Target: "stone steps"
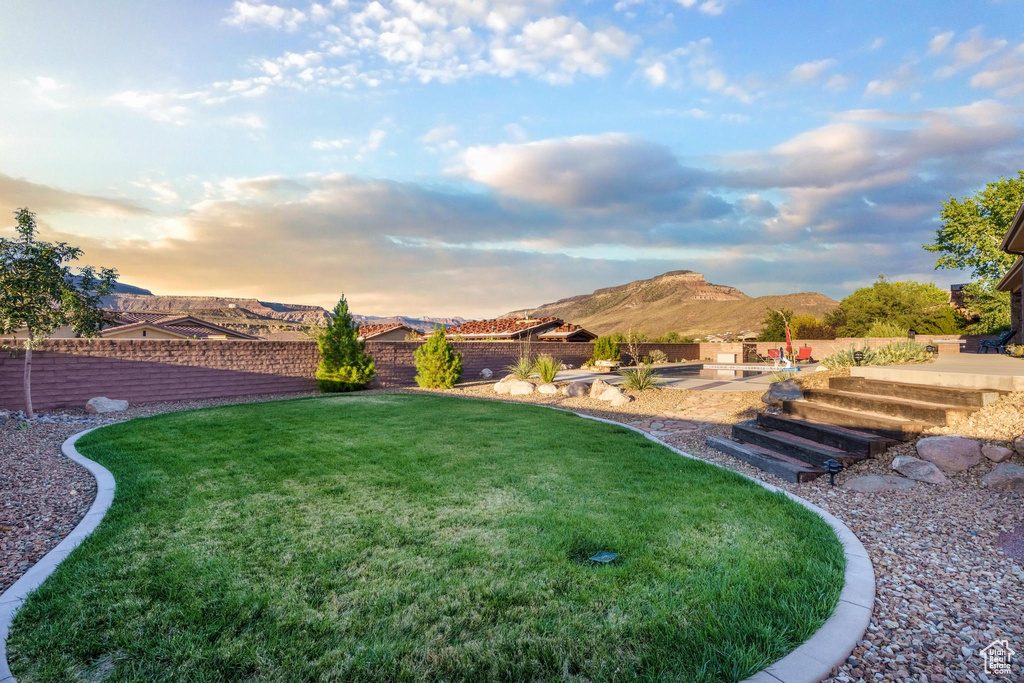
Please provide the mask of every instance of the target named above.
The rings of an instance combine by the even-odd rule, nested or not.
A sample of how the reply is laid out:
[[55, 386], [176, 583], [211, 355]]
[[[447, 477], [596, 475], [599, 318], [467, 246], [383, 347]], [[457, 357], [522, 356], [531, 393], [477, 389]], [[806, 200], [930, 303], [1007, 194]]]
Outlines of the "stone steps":
[[707, 436], [706, 443], [710, 446], [722, 452], [737, 458], [762, 470], [796, 484], [812, 480], [825, 473], [821, 468], [785, 455], [752, 444], [740, 443], [723, 437]]
[[829, 389], [808, 389], [803, 392], [805, 401], [853, 411], [862, 412], [933, 426], [945, 426], [950, 419], [961, 416], [979, 409], [960, 406], [897, 398]]
[[972, 408], [980, 408], [998, 399], [1001, 394], [997, 391], [975, 390], [884, 381], [852, 376], [831, 378], [829, 382], [829, 388], [840, 391], [939, 404]]
[[827, 460], [836, 460], [846, 466], [866, 458], [866, 455], [853, 453], [831, 446], [818, 443], [807, 438], [790, 433], [762, 427], [755, 419], [735, 424], [732, 428], [732, 438], [739, 442], [758, 446], [773, 452], [785, 455], [821, 468]]

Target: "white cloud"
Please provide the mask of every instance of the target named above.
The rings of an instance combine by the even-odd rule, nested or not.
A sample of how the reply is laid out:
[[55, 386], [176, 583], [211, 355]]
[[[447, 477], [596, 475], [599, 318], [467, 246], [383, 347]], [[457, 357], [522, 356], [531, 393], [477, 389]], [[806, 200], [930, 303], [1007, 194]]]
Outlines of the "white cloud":
[[953, 31], [948, 31], [934, 36], [929, 43], [929, 53], [935, 55], [943, 53], [949, 45], [954, 35], [955, 35]]
[[655, 61], [644, 68], [643, 73], [648, 82], [654, 87], [659, 87], [665, 84], [668, 79], [666, 65], [660, 61]]
[[752, 103], [757, 96], [728, 77], [724, 70], [720, 67], [712, 51], [712, 39], [702, 38], [663, 54], [646, 56], [638, 60], [644, 78], [654, 87], [667, 86], [677, 88], [688, 83], [714, 93], [734, 98], [744, 103]]
[[727, 4], [727, 0], [675, 0], [678, 4], [687, 9], [695, 9], [704, 14], [710, 16], [718, 16], [723, 12]]
[[512, 140], [519, 142], [526, 141], [529, 136], [525, 128], [521, 125], [517, 123], [509, 123], [504, 126], [504, 130]]
[[[275, 5], [250, 3], [243, 0], [237, 0], [233, 4], [229, 14], [224, 20], [227, 24], [244, 28], [253, 26], [277, 29], [283, 29], [289, 32], [294, 32], [308, 19], [302, 11], [292, 8], [286, 8]], [[319, 5], [315, 5], [318, 13], [323, 10]]]
[[970, 80], [971, 87], [982, 89], [995, 90], [997, 95], [1004, 97], [1018, 97], [1024, 94], [1024, 42], [1012, 51], [996, 59], [985, 69], [974, 74]]
[[451, 152], [458, 149], [461, 146], [455, 138], [458, 128], [454, 125], [443, 125], [432, 128], [418, 138], [419, 142], [423, 143], [426, 148], [435, 152]]
[[791, 79], [798, 82], [806, 82], [818, 80], [829, 70], [837, 64], [837, 60], [829, 58], [812, 61], [802, 63], [794, 67], [789, 74]]
[[366, 141], [360, 149], [363, 153], [377, 150], [381, 145], [387, 134], [386, 130], [380, 129], [373, 129], [370, 133]]
[[61, 93], [67, 90], [68, 86], [51, 77], [41, 76], [37, 76], [27, 83], [29, 86], [31, 94], [35, 101], [49, 108], [56, 109], [62, 109], [70, 106], [66, 98], [62, 97]]
[[343, 138], [339, 139], [328, 139], [330, 140], [318, 139], [314, 140], [311, 144], [311, 148], [318, 151], [327, 151], [343, 149], [349, 147], [353, 144], [353, 140], [348, 138]]
[[159, 122], [181, 126], [191, 121], [192, 111], [183, 103], [196, 99], [194, 94], [181, 95], [173, 93], [147, 92], [129, 90], [117, 93], [107, 98], [109, 103], [130, 109]]
[[987, 38], [980, 27], [976, 27], [969, 32], [966, 39], [953, 44], [950, 52], [951, 60], [949, 64], [938, 69], [934, 74], [940, 78], [946, 78], [969, 66], [974, 65], [984, 60], [1006, 47], [1008, 42], [1004, 39]]

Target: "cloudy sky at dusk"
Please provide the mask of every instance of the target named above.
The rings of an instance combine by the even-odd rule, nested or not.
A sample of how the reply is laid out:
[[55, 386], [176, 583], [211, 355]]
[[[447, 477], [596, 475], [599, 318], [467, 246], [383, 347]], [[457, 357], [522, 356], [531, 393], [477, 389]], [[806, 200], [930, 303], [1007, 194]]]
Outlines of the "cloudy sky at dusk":
[[814, 290], [838, 297], [881, 274], [950, 284], [965, 275], [933, 271], [934, 257], [920, 248], [936, 230], [940, 203], [1024, 167], [1024, 8], [1020, 2], [757, 2], [753, 0], [626, 0], [599, 2], [436, 0], [285, 2], [182, 0], [172, 2], [16, 0], [5, 4], [0, 29], [0, 213], [25, 205], [37, 212], [46, 234], [82, 245], [91, 264], [117, 267], [124, 281], [161, 293], [216, 294], [329, 305], [345, 290], [355, 311], [366, 314], [490, 315], [677, 269], [692, 269], [753, 295]]

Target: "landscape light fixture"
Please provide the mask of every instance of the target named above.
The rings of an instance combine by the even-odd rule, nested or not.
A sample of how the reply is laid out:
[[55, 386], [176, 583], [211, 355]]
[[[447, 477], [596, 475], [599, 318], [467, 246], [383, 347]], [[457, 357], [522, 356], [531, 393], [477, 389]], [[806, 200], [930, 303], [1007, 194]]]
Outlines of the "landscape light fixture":
[[933, 345], [927, 345], [925, 350], [929, 353], [933, 354], [937, 354], [938, 352], [938, 347]]
[[835, 487], [835, 476], [844, 469], [842, 463], [835, 459], [828, 459], [823, 464], [823, 468], [830, 477], [830, 484]]
[[607, 551], [600, 551], [589, 558], [591, 561], [604, 564], [609, 563], [616, 559], [619, 555], [615, 553]]
[[853, 358], [856, 364], [859, 366], [864, 359], [864, 352], [859, 350], [853, 352]]
[[916, 339], [917, 331], [914, 329], [909, 329], [907, 335], [908, 339], [912, 341]]

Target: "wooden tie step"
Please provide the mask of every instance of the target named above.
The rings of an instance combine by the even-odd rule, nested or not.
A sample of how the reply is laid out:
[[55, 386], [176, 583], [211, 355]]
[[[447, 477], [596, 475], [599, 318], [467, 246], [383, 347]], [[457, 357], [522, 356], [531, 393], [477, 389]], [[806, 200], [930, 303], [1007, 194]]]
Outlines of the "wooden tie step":
[[847, 410], [874, 414], [932, 426], [945, 426], [950, 419], [978, 410], [977, 408], [944, 404], [828, 389], [808, 389], [803, 392], [805, 402], [817, 403]]
[[780, 415], [761, 413], [757, 417], [757, 424], [765, 428], [788, 433], [850, 453], [869, 457], [883, 454], [887, 449], [896, 444], [897, 440], [833, 425], [822, 424]]
[[818, 467], [778, 452], [747, 443], [741, 443], [722, 437], [708, 436], [705, 441], [709, 446], [746, 462], [762, 470], [796, 484], [812, 480], [824, 474], [824, 470]]
[[831, 446], [822, 444], [794, 434], [765, 428], [752, 419], [732, 426], [732, 438], [737, 441], [762, 447], [776, 453], [780, 453], [815, 466], [822, 467], [827, 460], [836, 460], [846, 466], [866, 458], [866, 455], [853, 453]]
[[875, 434], [886, 438], [907, 441], [917, 438], [926, 426], [920, 422], [856, 410], [852, 410], [814, 401], [798, 400], [783, 402], [783, 412], [788, 416]]
[[971, 408], [980, 408], [998, 399], [1000, 395], [999, 391], [966, 389], [885, 381], [850, 376], [829, 378], [829, 388], [834, 390], [938, 404]]

